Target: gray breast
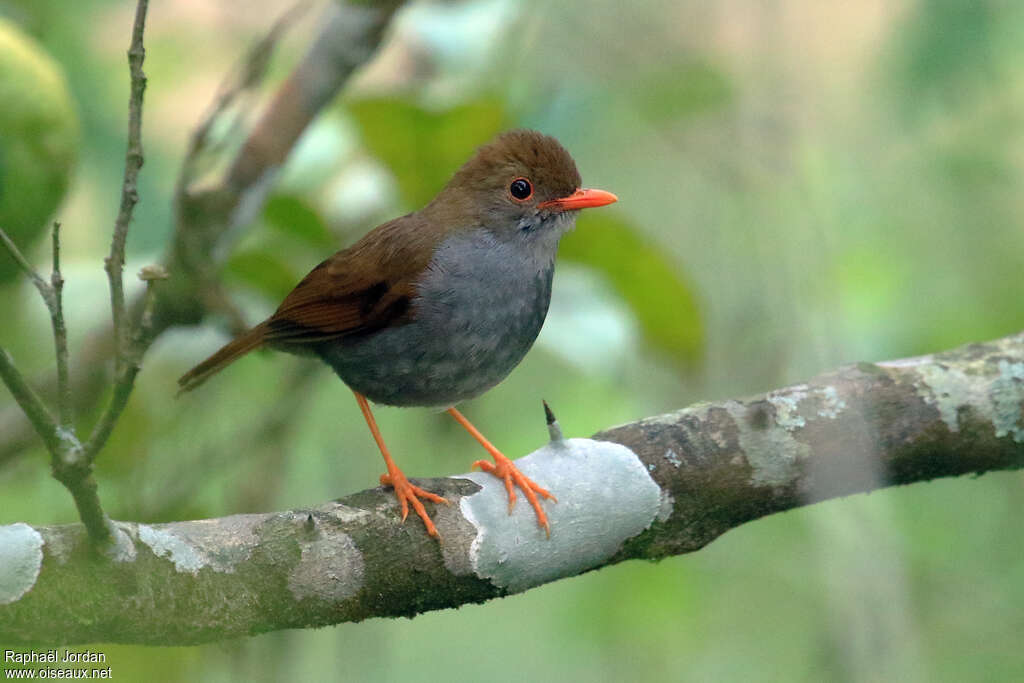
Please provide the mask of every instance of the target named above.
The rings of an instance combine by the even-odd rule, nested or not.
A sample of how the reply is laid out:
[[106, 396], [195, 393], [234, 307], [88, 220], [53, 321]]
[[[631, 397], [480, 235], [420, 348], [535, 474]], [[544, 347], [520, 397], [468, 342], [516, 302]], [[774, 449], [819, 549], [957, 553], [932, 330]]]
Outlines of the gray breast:
[[523, 250], [515, 244], [496, 240], [486, 230], [477, 230], [450, 238], [439, 246], [419, 285], [412, 307], [413, 322], [319, 349], [320, 355], [350, 387], [378, 403], [401, 406], [450, 406], [480, 394], [497, 384], [520, 362], [534, 342], [544, 322], [550, 300], [554, 250]]

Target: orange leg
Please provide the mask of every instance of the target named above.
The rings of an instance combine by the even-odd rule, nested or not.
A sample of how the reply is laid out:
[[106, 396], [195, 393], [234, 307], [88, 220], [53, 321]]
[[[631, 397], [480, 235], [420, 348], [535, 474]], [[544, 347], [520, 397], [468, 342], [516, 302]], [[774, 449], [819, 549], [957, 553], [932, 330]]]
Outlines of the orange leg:
[[528, 478], [503, 454], [484, 437], [459, 411], [452, 407], [446, 411], [477, 440], [494, 458], [495, 464], [482, 460], [474, 462], [471, 467], [480, 469], [503, 479], [508, 493], [510, 514], [517, 499], [516, 486], [522, 490], [536, 513], [539, 526], [543, 528], [550, 538], [550, 529], [546, 515], [541, 506], [537, 496], [557, 502], [555, 496]]
[[380, 476], [380, 484], [392, 486], [401, 506], [403, 523], [407, 517], [410, 503], [417, 514], [423, 521], [427, 531], [430, 536], [440, 539], [440, 535], [421, 502], [420, 497], [435, 503], [450, 504], [447, 499], [427, 491], [410, 483], [404, 474], [398, 467], [391, 457], [370, 409], [367, 399], [357, 392], [353, 392], [365, 419], [386, 463], [387, 473]]

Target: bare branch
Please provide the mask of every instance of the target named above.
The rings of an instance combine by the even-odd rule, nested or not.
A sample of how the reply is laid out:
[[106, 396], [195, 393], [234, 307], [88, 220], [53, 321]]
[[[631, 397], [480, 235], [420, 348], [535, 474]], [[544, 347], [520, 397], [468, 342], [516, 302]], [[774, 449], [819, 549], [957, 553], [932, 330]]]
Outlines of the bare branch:
[[[147, 79], [142, 69], [145, 57], [145, 49], [143, 40], [148, 0], [138, 0], [128, 55], [131, 82], [129, 104], [129, 125], [125, 168], [119, 213], [115, 223], [110, 253], [106, 260], [106, 268], [110, 282], [116, 373], [112, 396], [81, 452], [86, 464], [90, 465], [105, 444], [125, 407], [133, 389], [144, 348], [140, 348], [137, 332], [133, 331], [126, 315], [123, 282], [123, 272], [127, 234], [138, 198], [137, 177], [144, 160], [141, 139], [142, 108]], [[147, 298], [152, 298], [151, 287], [147, 287]]]
[[52, 303], [50, 307], [56, 345], [58, 396], [63, 439], [60, 449], [51, 451], [53, 476], [69, 490], [91, 541], [98, 545], [104, 545], [115, 537], [114, 530], [99, 501], [96, 483], [92, 475], [92, 463], [116, 422], [130, 395], [139, 366], [138, 355], [129, 345], [130, 326], [126, 316], [122, 275], [128, 231], [138, 199], [137, 176], [143, 162], [141, 138], [142, 105], [146, 79], [142, 69], [145, 53], [143, 38], [148, 0], [138, 0], [128, 55], [131, 82], [129, 104], [129, 128], [120, 209], [115, 223], [109, 256], [104, 261], [110, 284], [116, 378], [110, 403], [84, 449], [72, 428], [72, 406], [67, 363], [67, 343], [61, 304], [61, 291], [59, 225], [54, 225], [53, 248]]
[[88, 543], [95, 548], [105, 549], [114, 536], [116, 529], [103, 510], [98, 497], [97, 486], [90, 469], [84, 469], [75, 463], [69, 463], [54, 470], [54, 475], [70, 492], [85, 530]]
[[52, 268], [50, 281], [53, 303], [50, 307], [51, 321], [54, 339], [57, 376], [57, 388], [58, 418], [63, 429], [73, 431], [73, 405], [69, 378], [67, 332], [63, 312], [63, 302], [62, 297], [64, 282], [60, 268], [60, 222], [54, 222], [52, 236]]
[[[68, 387], [67, 338], [63, 317], [62, 302], [63, 279], [60, 272], [60, 249], [59, 234], [60, 224], [55, 222], [53, 228], [53, 244], [52, 249], [53, 261], [51, 277], [49, 283], [34, 269], [3, 229], [0, 227], [0, 240], [12, 257], [38, 290], [50, 314], [55, 346], [57, 373], [59, 424], [63, 429], [70, 429], [71, 421], [71, 401]], [[8, 372], [11, 377], [17, 376], [17, 381], [27, 387], [8, 355], [6, 361], [9, 366]], [[39, 434], [47, 438], [39, 428], [39, 411], [35, 408], [36, 419], [30, 418]], [[33, 391], [32, 396], [40, 402], [38, 407], [44, 407]], [[16, 391], [12, 385], [11, 390]]]
[[352, 4], [342, 7], [340, 2], [330, 5], [323, 20], [324, 27], [305, 57], [280, 88], [266, 111], [254, 127], [228, 173], [227, 186], [243, 194], [251, 190], [259, 190], [261, 178], [281, 165], [305, 128], [320, 110], [330, 102], [357, 66], [365, 62], [375, 49], [390, 18], [401, 2], [380, 2], [377, 7]]
[[124, 358], [124, 353], [129, 331], [125, 308], [125, 298], [122, 278], [127, 237], [135, 206], [138, 201], [137, 177], [144, 160], [141, 139], [142, 110], [143, 98], [147, 80], [142, 68], [145, 55], [143, 37], [148, 0], [138, 0], [128, 56], [131, 84], [130, 88], [128, 138], [120, 207], [115, 223], [109, 256], [105, 260], [110, 287], [115, 356], [119, 377]]
[[0, 240], [12, 258], [37, 289], [48, 307], [52, 307], [52, 291], [50, 287], [42, 277], [24, 256], [13, 241], [2, 227], [0, 227]]
[[112, 528], [100, 505], [91, 471], [91, 460], [83, 459], [83, 450], [73, 426], [71, 398], [68, 377], [67, 335], [63, 317], [62, 300], [63, 279], [60, 270], [60, 258], [59, 223], [54, 223], [52, 248], [53, 268], [49, 284], [31, 267], [5, 233], [0, 229], [0, 238], [39, 290], [50, 314], [55, 346], [58, 394], [59, 423], [25, 380], [6, 351], [0, 346], [0, 377], [7, 386], [21, 409], [42, 439], [51, 457], [52, 473], [71, 493], [84, 526], [91, 540], [100, 545], [111, 539]]
[[129, 345], [124, 354], [124, 361], [115, 382], [111, 399], [95, 426], [82, 451], [87, 462], [91, 463], [102, 449], [120, 418], [133, 389], [135, 379], [141, 368], [141, 361], [145, 351], [151, 342], [153, 310], [155, 303], [155, 282], [168, 278], [166, 271], [162, 266], [148, 266], [139, 272], [139, 277], [146, 282], [146, 293], [140, 318]]
[[96, 485], [91, 473], [91, 466], [81, 457], [82, 447], [73, 430], [61, 426], [20, 374], [6, 350], [0, 347], [0, 377], [43, 440], [51, 456], [52, 475], [65, 486], [71, 493], [89, 539], [98, 545], [102, 545], [111, 538], [113, 528], [102, 510], [96, 491]]
[[[232, 163], [232, 180], [202, 191], [188, 186], [194, 178], [194, 153], [188, 154], [187, 168], [182, 170], [175, 202], [176, 229], [164, 263], [172, 277], [161, 286], [153, 305], [150, 341], [174, 326], [199, 324], [210, 312], [232, 312], [219, 285], [219, 247], [228, 228], [258, 211], [274, 174], [267, 171], [284, 159], [307, 124], [333, 99], [353, 72], [373, 55], [393, 14], [402, 3], [397, 0], [380, 0], [350, 4], [337, 0], [331, 3], [319, 34], [308, 53], [281, 88]], [[104, 375], [98, 370], [114, 348], [118, 358], [129, 342], [122, 324], [114, 323], [117, 330], [99, 329], [89, 337], [71, 382], [75, 406], [92, 405], [107, 387]], [[17, 411], [0, 411], [0, 464], [16, 456], [32, 439]], [[273, 40], [294, 14], [289, 14], [271, 29], [267, 37], [256, 46], [240, 72], [237, 88], [248, 88], [256, 82]], [[228, 105], [219, 100], [229, 98], [231, 86], [220, 95], [190, 144], [194, 147], [205, 147], [208, 122]], [[143, 312], [143, 296], [125, 305], [122, 288], [112, 286], [112, 306], [118, 299], [115, 292], [121, 292], [122, 310], [114, 315], [122, 322]], [[268, 122], [287, 119], [286, 145], [269, 141], [275, 132]], [[273, 155], [256, 152], [273, 147]], [[293, 101], [285, 92], [302, 95]], [[121, 269], [116, 268], [116, 280], [120, 283]]]
[[37, 432], [42, 438], [48, 450], [52, 453], [58, 453], [62, 447], [58, 424], [56, 420], [39, 397], [17, 369], [13, 360], [4, 348], [0, 347], [0, 378], [8, 388], [14, 398]]
[[[175, 201], [180, 204], [187, 200], [186, 193], [199, 174], [199, 161], [210, 149], [210, 134], [214, 127], [230, 110], [238, 105], [241, 98], [256, 89], [264, 79], [274, 49], [284, 33], [310, 6], [309, 0], [302, 0], [279, 17], [267, 33], [255, 43], [220, 86], [213, 102], [190, 138], [179, 175], [175, 193]], [[229, 127], [233, 130], [240, 125], [240, 121], [244, 116], [244, 112], [237, 115]]]
[[503, 483], [482, 472], [417, 483], [452, 500], [452, 507], [427, 505], [445, 541], [438, 545], [414, 520], [402, 525], [392, 493], [380, 487], [307, 509], [157, 525], [118, 523], [126, 538], [116, 554], [98, 560], [83, 551], [86, 542], [80, 526], [34, 527], [21, 523], [0, 527], [7, 563], [0, 565], [0, 641], [22, 644], [125, 642], [169, 645], [208, 642], [284, 628], [304, 628], [381, 616], [404, 616], [499, 597], [631, 558], [655, 559], [698, 550], [728, 530], [763, 516], [830, 498], [941, 477], [1024, 468], [1024, 334], [921, 358], [844, 367], [803, 383], [745, 399], [707, 403], [607, 430], [590, 439], [565, 439], [553, 428], [551, 444], [518, 461], [525, 474], [557, 492], [560, 503], [547, 506], [553, 531], [548, 541], [525, 504], [509, 515]]

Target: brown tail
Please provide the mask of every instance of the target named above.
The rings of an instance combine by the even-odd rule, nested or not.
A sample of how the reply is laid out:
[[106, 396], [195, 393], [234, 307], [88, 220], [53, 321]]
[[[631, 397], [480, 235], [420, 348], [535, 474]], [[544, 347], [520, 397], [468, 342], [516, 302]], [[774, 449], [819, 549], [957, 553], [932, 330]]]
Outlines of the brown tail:
[[212, 376], [242, 356], [263, 345], [268, 325], [264, 321], [247, 332], [230, 342], [178, 379], [179, 389], [179, 394], [193, 390]]

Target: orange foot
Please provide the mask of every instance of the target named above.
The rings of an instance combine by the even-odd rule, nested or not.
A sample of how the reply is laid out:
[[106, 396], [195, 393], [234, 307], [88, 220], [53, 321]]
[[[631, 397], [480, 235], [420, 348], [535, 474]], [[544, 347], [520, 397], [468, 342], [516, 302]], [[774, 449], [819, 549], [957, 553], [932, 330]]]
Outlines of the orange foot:
[[429, 535], [440, 540], [440, 535], [421, 502], [421, 498], [436, 503], [450, 504], [448, 500], [443, 497], [411, 484], [401, 471], [396, 468], [389, 474], [381, 474], [380, 479], [381, 484], [391, 486], [395, 489], [395, 494], [401, 506], [403, 523], [408, 515], [410, 502], [416, 513], [422, 520]]
[[511, 460], [495, 449], [491, 454], [495, 460], [495, 464], [482, 460], [474, 462], [472, 467], [477, 468], [503, 479], [508, 493], [509, 511], [511, 513], [517, 500], [516, 487], [522, 490], [536, 513], [538, 526], [542, 527], [550, 539], [550, 528], [545, 512], [541, 506], [537, 496], [557, 502], [556, 498], [547, 490], [541, 487], [523, 474], [514, 464]]

